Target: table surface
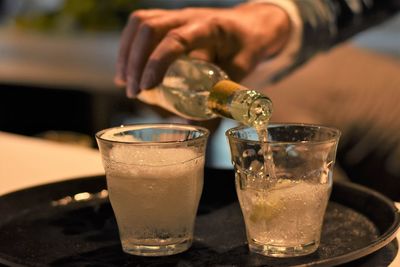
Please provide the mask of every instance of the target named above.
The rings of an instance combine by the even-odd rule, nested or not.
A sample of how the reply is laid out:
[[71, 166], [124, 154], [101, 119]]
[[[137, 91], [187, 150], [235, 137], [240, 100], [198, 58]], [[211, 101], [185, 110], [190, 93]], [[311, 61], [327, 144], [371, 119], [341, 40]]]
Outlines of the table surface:
[[1, 146], [0, 159], [1, 164], [0, 173], [0, 195], [27, 187], [81, 177], [104, 174], [100, 156], [98, 150], [76, 145], [58, 143], [41, 139], [12, 134], [0, 131], [0, 148]]
[[[28, 187], [61, 181], [63, 180], [104, 174], [100, 156], [98, 150], [81, 146], [68, 144], [63, 144], [52, 141], [12, 134], [0, 131], [0, 146], [2, 149], [0, 153], [0, 161], [3, 165], [0, 169], [0, 195]], [[391, 267], [400, 267], [400, 252], [391, 264]], [[400, 203], [395, 203], [398, 209], [400, 209]], [[397, 239], [400, 240], [400, 232], [398, 232]]]

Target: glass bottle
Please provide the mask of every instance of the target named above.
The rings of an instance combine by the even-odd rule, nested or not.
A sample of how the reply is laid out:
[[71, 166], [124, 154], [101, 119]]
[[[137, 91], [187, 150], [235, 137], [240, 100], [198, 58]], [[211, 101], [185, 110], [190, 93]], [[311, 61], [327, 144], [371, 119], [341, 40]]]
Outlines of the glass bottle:
[[230, 80], [226, 74], [218, 67], [208, 62], [187, 57], [183, 57], [176, 60], [168, 69], [161, 84], [150, 90], [144, 90], [138, 95], [138, 99], [146, 103], [159, 106], [185, 118], [193, 120], [204, 120], [211, 119], [218, 116], [229, 118], [250, 126], [255, 126], [267, 124], [272, 112], [272, 103], [270, 99], [256, 91], [248, 89]]

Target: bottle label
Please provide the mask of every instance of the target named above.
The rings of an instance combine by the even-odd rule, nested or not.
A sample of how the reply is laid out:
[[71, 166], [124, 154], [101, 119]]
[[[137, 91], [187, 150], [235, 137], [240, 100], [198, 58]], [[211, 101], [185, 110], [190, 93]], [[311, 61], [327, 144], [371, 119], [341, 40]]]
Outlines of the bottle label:
[[239, 84], [229, 80], [221, 80], [214, 85], [210, 92], [207, 104], [209, 109], [215, 113], [231, 119], [233, 118], [230, 109], [231, 103], [236, 92], [240, 90], [244, 90], [245, 88]]

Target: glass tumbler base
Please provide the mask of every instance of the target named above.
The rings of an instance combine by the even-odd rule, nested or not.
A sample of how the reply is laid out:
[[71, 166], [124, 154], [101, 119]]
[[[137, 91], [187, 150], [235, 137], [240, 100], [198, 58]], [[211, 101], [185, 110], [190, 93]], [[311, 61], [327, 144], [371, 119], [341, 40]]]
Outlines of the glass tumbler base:
[[279, 246], [267, 244], [263, 244], [252, 242], [249, 243], [249, 247], [250, 251], [263, 255], [273, 257], [282, 257], [280, 258], [289, 257], [294, 257], [307, 255], [315, 252], [318, 248], [319, 243], [313, 241], [309, 243], [296, 246]]
[[122, 247], [124, 252], [128, 254], [140, 256], [165, 256], [177, 254], [185, 251], [189, 249], [192, 243], [192, 239], [188, 239], [176, 244], [160, 245], [144, 245], [132, 244], [127, 242], [123, 242]]

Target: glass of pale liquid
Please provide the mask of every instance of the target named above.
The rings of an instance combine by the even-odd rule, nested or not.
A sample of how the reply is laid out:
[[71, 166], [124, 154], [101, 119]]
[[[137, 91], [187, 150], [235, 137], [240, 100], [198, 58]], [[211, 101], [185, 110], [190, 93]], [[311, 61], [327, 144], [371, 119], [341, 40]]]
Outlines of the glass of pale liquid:
[[103, 164], [105, 170], [110, 201], [117, 221], [123, 251], [130, 254], [145, 256], [160, 256], [176, 254], [187, 250], [192, 244], [195, 219], [203, 185], [203, 181], [206, 143], [209, 133], [207, 129], [195, 126], [176, 124], [144, 124], [140, 125], [129, 125], [102, 130], [95, 135], [101, 153]]
[[315, 125], [297, 124], [275, 124], [267, 126], [267, 140], [261, 143], [257, 132], [254, 128], [243, 126], [230, 129], [226, 132], [230, 146], [232, 161], [235, 171], [236, 189], [245, 223], [248, 243], [250, 251], [273, 257], [289, 257], [306, 255], [315, 252], [319, 245], [324, 215], [331, 191], [333, 170], [340, 133], [337, 129]]

